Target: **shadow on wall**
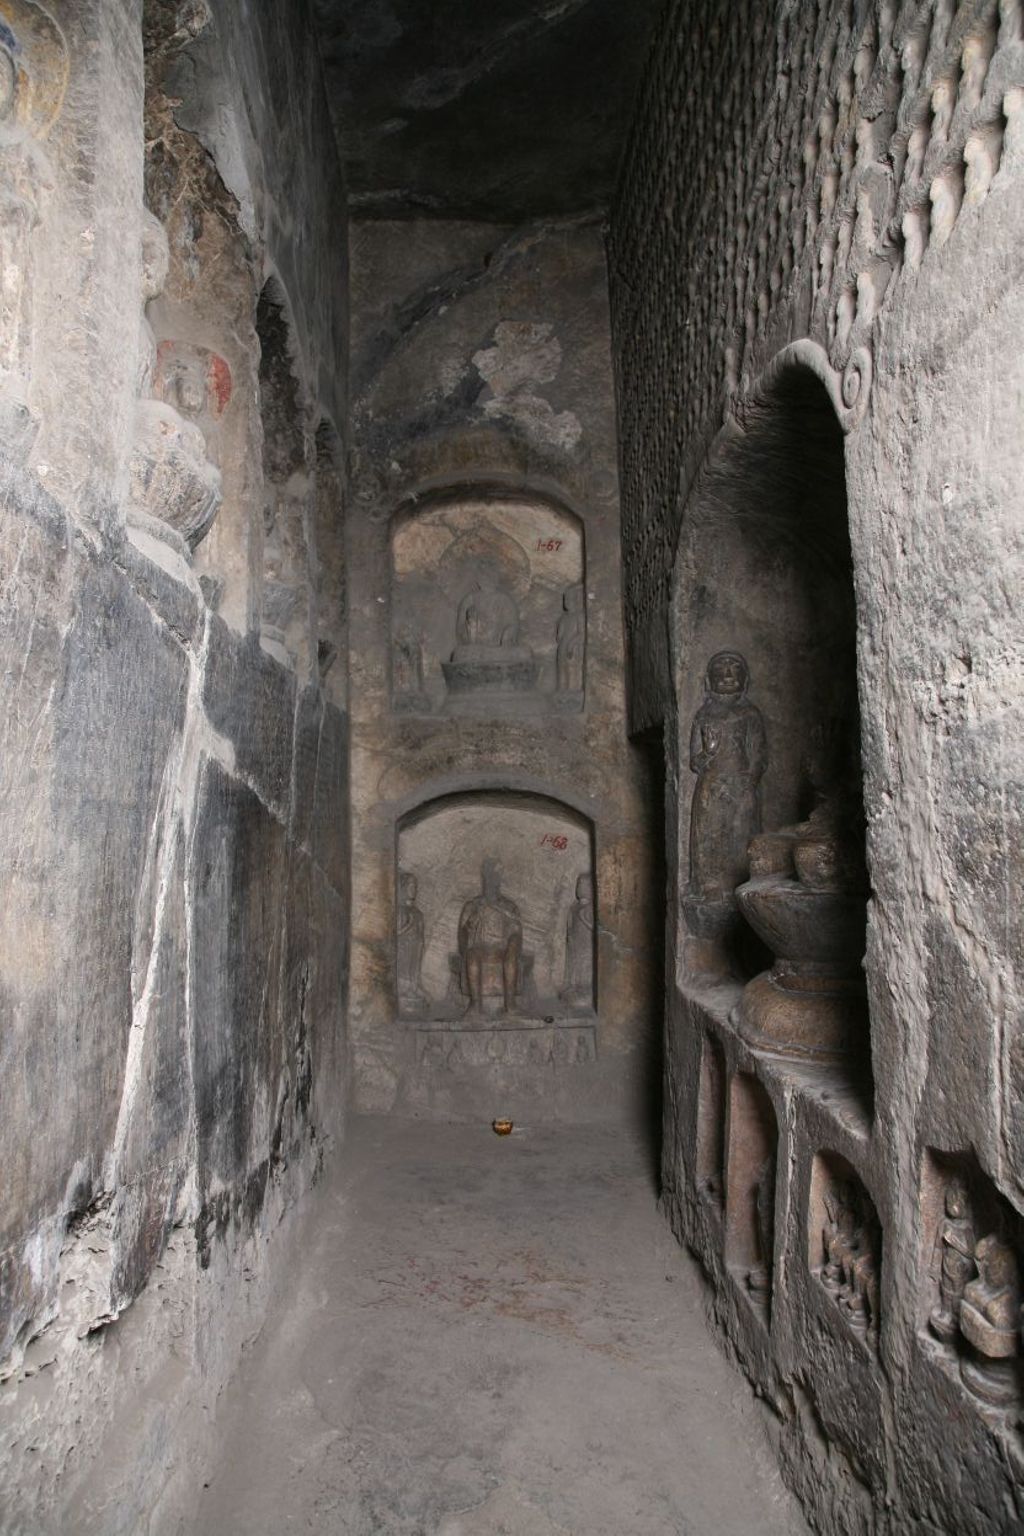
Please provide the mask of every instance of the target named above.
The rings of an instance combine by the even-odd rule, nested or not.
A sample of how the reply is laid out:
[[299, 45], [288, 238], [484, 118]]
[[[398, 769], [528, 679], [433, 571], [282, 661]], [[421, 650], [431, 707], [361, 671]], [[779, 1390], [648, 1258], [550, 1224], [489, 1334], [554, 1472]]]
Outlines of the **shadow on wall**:
[[659, 724], [633, 738], [631, 744], [640, 772], [645, 820], [644, 833], [650, 856], [647, 867], [649, 887], [642, 906], [650, 916], [648, 965], [652, 976], [650, 1017], [641, 1045], [640, 1095], [636, 1119], [644, 1137], [652, 1179], [660, 1194], [663, 1134], [665, 1055], [664, 1051], [665, 941], [667, 872], [666, 849], [667, 830], [665, 800], [666, 768], [663, 728]]

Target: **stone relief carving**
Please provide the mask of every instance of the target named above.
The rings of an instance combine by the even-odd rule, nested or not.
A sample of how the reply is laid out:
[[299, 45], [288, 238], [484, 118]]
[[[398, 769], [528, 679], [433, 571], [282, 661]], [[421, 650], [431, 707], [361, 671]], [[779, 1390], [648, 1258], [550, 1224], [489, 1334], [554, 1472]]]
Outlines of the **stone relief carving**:
[[511, 1014], [516, 1008], [521, 979], [520, 974], [523, 938], [522, 920], [516, 903], [501, 895], [501, 873], [496, 861], [488, 858], [483, 861], [481, 872], [481, 893], [464, 903], [458, 925], [458, 944], [464, 990], [469, 999], [467, 1012], [478, 1017], [488, 1013]]
[[817, 1271], [820, 1282], [832, 1297], [849, 1326], [872, 1343], [877, 1342], [880, 1317], [881, 1229], [873, 1206], [866, 1192], [852, 1179], [833, 1179], [824, 1196], [826, 1219], [821, 1238], [822, 1261]]
[[394, 708], [399, 712], [429, 712], [432, 705], [424, 687], [423, 640], [409, 625], [402, 625], [395, 634], [392, 655]]
[[5, 0], [0, 7], [0, 449], [21, 463], [29, 454], [39, 426], [30, 412], [28, 396], [31, 377], [35, 275], [34, 234], [43, 214], [46, 195], [52, 184], [52, 171], [42, 143], [61, 110], [68, 83], [69, 61], [66, 44], [54, 20], [30, 0]]
[[936, 1241], [934, 1265], [939, 1275], [939, 1301], [929, 1314], [929, 1326], [934, 1335], [949, 1344], [957, 1337], [959, 1325], [959, 1310], [965, 1287], [975, 1270], [974, 1256], [975, 1240], [974, 1224], [970, 1212], [968, 1187], [961, 1177], [953, 1177], [946, 1186], [944, 1197], [944, 1215]]
[[[145, 309], [140, 319], [138, 398], [130, 463], [130, 517], [135, 524], [155, 530], [169, 529], [181, 539], [185, 548], [194, 549], [210, 529], [221, 504], [220, 470], [211, 462], [201, 421], [218, 419], [230, 396], [230, 373], [225, 362], [202, 349], [156, 343]], [[168, 273], [167, 234], [156, 217], [144, 210], [141, 231], [142, 290], [146, 306], [162, 292]]]
[[562, 999], [572, 1008], [592, 1008], [594, 995], [594, 964], [595, 916], [593, 877], [588, 873], [579, 875], [575, 887], [576, 899], [569, 912], [566, 930], [566, 973]]
[[761, 1165], [754, 1191], [754, 1230], [757, 1246], [756, 1262], [747, 1273], [747, 1286], [754, 1297], [764, 1302], [769, 1301], [771, 1290], [771, 1280], [774, 1258], [775, 1189], [776, 1181], [776, 1158], [774, 1149]]
[[[501, 717], [581, 711], [584, 704], [586, 632], [583, 538], [580, 522], [567, 512], [540, 501], [483, 491], [448, 501], [443, 498], [396, 519], [392, 533], [391, 639], [393, 708], [398, 712]], [[420, 659], [411, 650], [410, 636], [418, 637]]]
[[754, 838], [750, 847], [750, 879], [735, 892], [742, 914], [777, 957], [772, 968], [748, 983], [733, 1018], [747, 1040], [760, 1049], [800, 1059], [857, 1061], [867, 1058], [869, 1025], [862, 965], [865, 946], [867, 883], [859, 805], [859, 752], [849, 738], [849, 728], [841, 720], [818, 728], [807, 759], [808, 776], [816, 798], [815, 809], [805, 822]]
[[396, 921], [396, 945], [399, 1010], [408, 1014], [421, 1014], [430, 1007], [430, 1000], [423, 987], [421, 976], [425, 942], [424, 915], [417, 905], [418, 883], [415, 875], [406, 871], [399, 871], [399, 899]]
[[593, 1025], [571, 1025], [562, 1023], [551, 1027], [502, 1028], [485, 1032], [473, 1029], [432, 1026], [420, 1028], [417, 1038], [417, 1059], [421, 1067], [452, 1073], [471, 1068], [501, 1066], [538, 1067], [583, 1065], [597, 1058], [596, 1030]]
[[1020, 1352], [1021, 1302], [1022, 1298], [1019, 1268], [1015, 1253], [1007, 1241], [997, 1234], [989, 1233], [975, 1245], [974, 1263], [978, 1273], [964, 1287], [959, 1309], [960, 1329], [967, 1346], [961, 1361], [961, 1376], [966, 1386], [983, 1402], [1002, 1408], [1016, 1403], [1019, 1389], [1017, 1360]]
[[490, 573], [484, 572], [471, 590], [459, 602], [456, 624], [456, 644], [449, 661], [441, 663], [451, 702], [456, 708], [468, 695], [488, 697], [493, 707], [500, 711], [503, 696], [533, 691], [537, 677], [537, 666], [531, 649], [521, 643], [519, 609], [512, 595], [500, 587]]
[[766, 735], [761, 711], [747, 697], [750, 679], [748, 665], [739, 651], [725, 650], [714, 655], [707, 664], [705, 687], [706, 698], [693, 719], [690, 742], [690, 769], [698, 777], [691, 804], [689, 883], [682, 900], [683, 910], [690, 932], [701, 938], [720, 938], [732, 927], [736, 912], [735, 888], [748, 876], [747, 846], [760, 827], [760, 784], [767, 762]]
[[563, 610], [556, 627], [556, 693], [561, 706], [578, 708], [583, 704], [584, 666], [586, 639], [586, 624], [583, 586], [578, 584], [567, 589], [563, 595]]

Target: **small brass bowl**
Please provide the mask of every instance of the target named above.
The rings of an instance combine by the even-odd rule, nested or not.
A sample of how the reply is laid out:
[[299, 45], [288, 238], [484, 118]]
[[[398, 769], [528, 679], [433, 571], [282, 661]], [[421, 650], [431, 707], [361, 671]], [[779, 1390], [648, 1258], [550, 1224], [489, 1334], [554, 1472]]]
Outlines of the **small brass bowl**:
[[499, 1118], [492, 1121], [492, 1128], [495, 1133], [500, 1136], [506, 1136], [510, 1135], [513, 1129], [513, 1120], [506, 1118]]

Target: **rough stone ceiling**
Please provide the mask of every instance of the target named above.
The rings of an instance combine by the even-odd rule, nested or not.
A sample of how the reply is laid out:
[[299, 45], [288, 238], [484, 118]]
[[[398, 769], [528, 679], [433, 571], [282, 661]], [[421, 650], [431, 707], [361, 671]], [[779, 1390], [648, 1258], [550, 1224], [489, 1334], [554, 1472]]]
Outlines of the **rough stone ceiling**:
[[365, 217], [427, 215], [513, 221], [523, 218], [574, 214], [606, 206], [613, 189], [623, 140], [654, 22], [665, 0], [314, 0], [333, 114], [346, 163], [354, 213]]

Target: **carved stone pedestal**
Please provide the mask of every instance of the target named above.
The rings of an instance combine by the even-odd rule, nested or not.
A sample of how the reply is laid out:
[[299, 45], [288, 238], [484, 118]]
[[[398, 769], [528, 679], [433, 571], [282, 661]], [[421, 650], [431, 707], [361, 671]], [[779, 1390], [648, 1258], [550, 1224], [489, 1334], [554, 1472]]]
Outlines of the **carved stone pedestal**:
[[864, 947], [865, 899], [859, 892], [817, 889], [783, 875], [758, 876], [736, 890], [741, 912], [778, 957], [772, 968], [749, 983], [735, 1012], [735, 1022], [746, 1040], [754, 1047], [788, 1057], [816, 1061], [836, 1061], [866, 1055], [869, 1047], [869, 1019], [860, 965]]
[[535, 692], [538, 668], [535, 658], [527, 652], [509, 657], [469, 661], [453, 660], [441, 664], [448, 692], [446, 708], [456, 714], [464, 709], [478, 714], [485, 705], [500, 714], [538, 707]]

